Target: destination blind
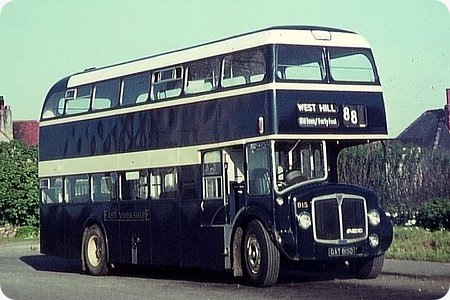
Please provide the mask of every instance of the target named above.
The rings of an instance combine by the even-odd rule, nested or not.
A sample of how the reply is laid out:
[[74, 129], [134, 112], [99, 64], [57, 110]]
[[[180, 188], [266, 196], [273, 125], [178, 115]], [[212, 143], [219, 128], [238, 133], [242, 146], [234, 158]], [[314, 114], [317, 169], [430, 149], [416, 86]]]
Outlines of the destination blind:
[[363, 105], [343, 105], [340, 107], [333, 103], [298, 103], [297, 106], [299, 114], [298, 119], [298, 125], [302, 128], [339, 128], [341, 119], [344, 127], [357, 127], [361, 128], [367, 126], [367, 108]]

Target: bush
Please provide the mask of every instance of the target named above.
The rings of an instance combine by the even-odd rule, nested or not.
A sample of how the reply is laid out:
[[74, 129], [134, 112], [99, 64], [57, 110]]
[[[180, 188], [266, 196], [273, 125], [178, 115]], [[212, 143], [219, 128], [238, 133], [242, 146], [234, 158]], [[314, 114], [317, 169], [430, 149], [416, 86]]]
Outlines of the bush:
[[417, 217], [416, 215], [417, 224], [422, 227], [433, 231], [438, 230], [444, 230], [442, 229], [450, 230], [450, 198], [441, 198], [429, 203], [422, 205], [417, 211]]
[[29, 148], [19, 141], [12, 141], [10, 142], [0, 142], [0, 225], [9, 224], [16, 226], [38, 226], [39, 215], [39, 207], [37, 179], [38, 177], [38, 157], [37, 148], [33, 147]]
[[397, 206], [393, 205], [389, 205], [386, 210], [385, 208], [386, 214], [390, 219], [392, 221], [393, 225], [403, 226], [416, 225], [416, 213], [417, 215], [416, 209], [412, 208], [409, 206], [405, 204], [401, 204]]

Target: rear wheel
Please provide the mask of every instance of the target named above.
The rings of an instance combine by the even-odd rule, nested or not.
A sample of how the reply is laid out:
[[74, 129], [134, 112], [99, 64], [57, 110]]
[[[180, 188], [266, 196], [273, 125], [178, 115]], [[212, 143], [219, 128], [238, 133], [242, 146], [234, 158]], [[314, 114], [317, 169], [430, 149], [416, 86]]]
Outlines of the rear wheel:
[[84, 250], [84, 259], [86, 267], [89, 273], [93, 275], [103, 275], [107, 273], [108, 269], [106, 259], [106, 245], [103, 233], [98, 225], [93, 225], [88, 228], [85, 239]]
[[243, 249], [243, 267], [246, 280], [251, 284], [257, 286], [270, 286], [276, 283], [278, 277], [280, 265], [280, 256], [279, 252], [273, 243], [267, 231], [261, 223], [257, 220], [253, 220], [248, 224], [244, 238]]
[[384, 263], [384, 255], [379, 256], [367, 258], [350, 261], [350, 269], [354, 275], [358, 278], [363, 279], [371, 279], [377, 277], [381, 271]]

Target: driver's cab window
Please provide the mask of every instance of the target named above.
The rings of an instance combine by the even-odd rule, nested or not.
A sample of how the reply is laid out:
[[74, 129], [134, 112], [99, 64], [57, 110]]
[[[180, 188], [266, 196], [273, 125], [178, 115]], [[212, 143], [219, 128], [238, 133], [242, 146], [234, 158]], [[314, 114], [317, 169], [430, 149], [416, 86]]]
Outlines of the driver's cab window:
[[222, 151], [211, 151], [203, 154], [203, 199], [221, 199], [223, 196], [223, 184], [222, 180], [223, 176], [222, 159]]
[[280, 191], [290, 186], [308, 181], [325, 179], [327, 175], [326, 172], [326, 167], [325, 144], [319, 141], [307, 141], [296, 140], [292, 141], [277, 141], [275, 144], [275, 162], [277, 186]]
[[247, 145], [247, 191], [249, 195], [266, 195], [270, 194], [271, 181], [270, 164], [270, 146], [268, 142], [260, 142]]

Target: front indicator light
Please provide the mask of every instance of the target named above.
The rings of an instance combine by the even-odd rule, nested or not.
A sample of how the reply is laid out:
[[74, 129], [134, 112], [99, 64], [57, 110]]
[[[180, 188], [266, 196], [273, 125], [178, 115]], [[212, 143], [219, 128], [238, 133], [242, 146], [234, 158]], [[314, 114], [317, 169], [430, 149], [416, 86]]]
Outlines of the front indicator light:
[[311, 215], [307, 212], [301, 212], [297, 217], [297, 219], [299, 227], [305, 230], [309, 228], [310, 227], [312, 223], [311, 219]]
[[369, 243], [372, 248], [374, 248], [378, 246], [379, 244], [379, 238], [377, 234], [371, 234], [369, 237]]
[[368, 214], [369, 223], [374, 226], [377, 226], [380, 222], [381, 221], [379, 212], [376, 210], [370, 210]]

